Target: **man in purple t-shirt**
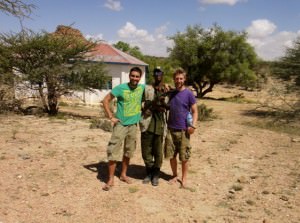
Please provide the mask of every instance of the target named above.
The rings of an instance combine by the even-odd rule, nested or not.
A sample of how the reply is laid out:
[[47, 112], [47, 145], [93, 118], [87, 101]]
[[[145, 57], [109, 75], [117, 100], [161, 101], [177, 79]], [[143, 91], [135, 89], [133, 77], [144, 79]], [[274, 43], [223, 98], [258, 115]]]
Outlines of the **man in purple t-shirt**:
[[[187, 182], [188, 162], [190, 155], [191, 151], [190, 140], [190, 135], [194, 133], [196, 124], [198, 117], [197, 105], [195, 97], [191, 91], [185, 86], [186, 76], [185, 71], [181, 69], [177, 69], [173, 74], [173, 78], [176, 89], [170, 96], [170, 110], [168, 122], [168, 127], [169, 133], [166, 139], [166, 157], [169, 158], [173, 176], [169, 183], [174, 183], [178, 181], [177, 174], [177, 159], [176, 157], [179, 153], [179, 159], [182, 163], [182, 172], [181, 185], [183, 188], [186, 187]], [[192, 123], [187, 123], [187, 116], [190, 111], [192, 114]]]

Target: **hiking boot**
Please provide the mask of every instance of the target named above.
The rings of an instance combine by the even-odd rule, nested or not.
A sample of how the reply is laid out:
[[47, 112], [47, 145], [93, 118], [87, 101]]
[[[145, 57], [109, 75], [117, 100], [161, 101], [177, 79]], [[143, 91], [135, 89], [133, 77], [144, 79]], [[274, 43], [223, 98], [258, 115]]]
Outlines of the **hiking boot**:
[[151, 180], [151, 175], [147, 175], [143, 180], [142, 183], [144, 184], [148, 184]]
[[159, 184], [159, 176], [153, 176], [151, 182], [153, 187], [154, 186], [158, 186]]
[[142, 182], [143, 184], [147, 184], [150, 183], [150, 182], [152, 178], [152, 168], [150, 168], [146, 167], [146, 174], [147, 174], [145, 178], [144, 178]]
[[152, 178], [151, 180], [152, 186], [158, 186], [159, 184], [159, 177], [160, 169], [158, 168], [154, 168]]

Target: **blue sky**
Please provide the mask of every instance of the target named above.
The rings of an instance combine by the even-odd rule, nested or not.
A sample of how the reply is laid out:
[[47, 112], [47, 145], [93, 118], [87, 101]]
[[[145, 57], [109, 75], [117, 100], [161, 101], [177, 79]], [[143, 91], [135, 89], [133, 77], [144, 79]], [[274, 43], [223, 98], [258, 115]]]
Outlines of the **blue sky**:
[[[185, 30], [188, 25], [200, 25], [205, 28], [209, 28], [215, 23], [221, 26], [225, 30], [248, 31], [248, 42], [255, 47], [257, 53], [262, 59], [272, 60], [284, 55], [285, 48], [291, 46], [296, 37], [300, 35], [300, 0], [150, 0], [53, 0], [23, 0], [27, 3], [31, 2], [37, 6], [30, 19], [25, 19], [22, 24], [31, 30], [53, 32], [58, 25], [70, 25], [74, 28], [79, 29], [85, 37], [105, 40], [111, 44], [121, 40], [134, 46], [138, 46], [144, 54], [158, 56], [167, 56], [166, 47], [172, 47], [172, 42], [168, 37]], [[0, 32], [17, 32], [21, 30], [20, 22], [16, 18], [7, 15], [0, 11]]]

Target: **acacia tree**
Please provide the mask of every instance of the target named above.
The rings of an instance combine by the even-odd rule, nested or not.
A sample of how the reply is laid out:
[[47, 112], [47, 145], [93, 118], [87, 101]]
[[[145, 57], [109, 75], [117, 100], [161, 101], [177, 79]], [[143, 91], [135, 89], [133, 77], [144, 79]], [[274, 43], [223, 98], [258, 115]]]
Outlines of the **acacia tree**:
[[213, 87], [220, 82], [226, 82], [232, 84], [238, 84], [246, 87], [253, 86], [255, 83], [257, 78], [253, 70], [256, 63], [256, 55], [253, 48], [246, 42], [246, 34], [232, 31], [223, 31], [221, 27], [215, 25], [211, 28], [207, 30], [198, 25], [193, 26], [188, 26], [185, 33], [178, 33], [171, 37], [170, 37], [174, 42], [174, 47], [169, 49], [171, 59], [177, 60], [180, 66], [186, 70], [188, 74], [188, 84], [191, 84], [196, 89], [198, 97], [202, 97], [206, 94], [212, 91]]
[[[285, 56], [284, 56], [277, 61], [273, 63], [272, 70], [275, 75], [280, 78], [287, 81], [291, 81], [293, 83], [292, 88], [297, 88], [299, 91], [300, 85], [300, 37], [298, 37], [294, 42], [292, 47], [286, 49], [286, 51]], [[291, 87], [290, 84], [289, 87]]]
[[[299, 95], [300, 91], [300, 37], [295, 39], [295, 40], [292, 46], [286, 49], [285, 55], [277, 61], [273, 62], [271, 69], [274, 76], [284, 81], [285, 88], [286, 92], [278, 91], [277, 95], [277, 99], [280, 99], [285, 106], [276, 107], [272, 109], [275, 110], [281, 114], [285, 114], [289, 118], [300, 118], [300, 99]], [[291, 99], [290, 97], [286, 97], [285, 93], [293, 93], [296, 95], [296, 99]]]
[[86, 53], [92, 50], [95, 45], [76, 36], [61, 34], [57, 35], [44, 32], [40, 33], [26, 32], [22, 32], [18, 34], [1, 35], [0, 40], [5, 51], [11, 53], [7, 54], [11, 70], [20, 77], [23, 84], [27, 83], [27, 87], [38, 91], [45, 111], [51, 115], [56, 115], [58, 111], [58, 100], [60, 96], [70, 94], [76, 90], [82, 90], [86, 89], [91, 91], [101, 87], [106, 80], [105, 72], [103, 63], [96, 63], [88, 62], [85, 57]]

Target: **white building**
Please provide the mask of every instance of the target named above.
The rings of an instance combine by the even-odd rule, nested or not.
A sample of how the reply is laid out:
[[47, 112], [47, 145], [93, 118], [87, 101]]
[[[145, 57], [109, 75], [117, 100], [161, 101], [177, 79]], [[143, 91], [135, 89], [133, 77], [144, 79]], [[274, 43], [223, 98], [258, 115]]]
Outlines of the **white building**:
[[111, 78], [106, 87], [102, 89], [96, 89], [94, 94], [88, 91], [82, 92], [76, 92], [75, 95], [82, 100], [85, 104], [90, 105], [98, 105], [99, 103], [110, 90], [114, 87], [120, 84], [129, 82], [129, 72], [132, 67], [137, 67], [141, 68], [143, 72], [142, 77], [140, 83], [145, 85], [146, 75], [146, 68], [148, 65], [142, 61], [128, 54], [121, 51], [110, 45], [106, 43], [101, 43], [96, 46], [92, 52], [88, 53], [88, 60], [95, 62], [104, 62], [106, 65], [106, 69], [108, 72], [108, 74]]

